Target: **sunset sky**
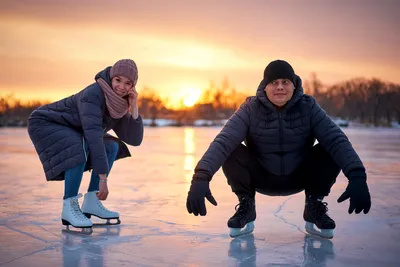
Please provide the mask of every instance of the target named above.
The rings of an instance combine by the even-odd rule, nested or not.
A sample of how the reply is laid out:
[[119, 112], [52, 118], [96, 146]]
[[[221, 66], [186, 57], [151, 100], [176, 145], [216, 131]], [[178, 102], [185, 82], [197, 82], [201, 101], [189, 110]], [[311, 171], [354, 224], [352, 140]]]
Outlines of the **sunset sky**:
[[298, 74], [307, 80], [314, 71], [322, 81], [328, 84], [360, 76], [381, 78], [386, 81], [400, 83], [400, 0], [358, 0], [314, 1], [220, 0], [187, 1], [182, 0], [156, 1], [152, 0], [140, 1], [72, 0], [66, 1], [44, 0], [1, 0], [0, 5], [0, 95], [11, 93], [22, 100], [39, 99], [56, 100], [73, 94], [93, 82], [96, 73], [122, 58], [131, 58], [137, 63], [139, 70], [138, 90], [140, 94], [145, 86], [153, 88], [162, 96], [177, 101], [194, 91], [198, 91], [208, 86], [210, 80], [220, 83], [226, 77], [238, 90], [254, 94], [265, 67], [271, 60], [284, 59], [290, 62]]

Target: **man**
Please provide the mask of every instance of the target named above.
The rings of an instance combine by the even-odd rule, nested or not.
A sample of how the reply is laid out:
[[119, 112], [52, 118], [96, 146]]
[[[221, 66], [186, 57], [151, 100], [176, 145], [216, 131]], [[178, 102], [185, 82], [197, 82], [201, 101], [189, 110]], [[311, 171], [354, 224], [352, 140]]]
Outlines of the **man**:
[[218, 205], [209, 189], [209, 182], [221, 166], [230, 186], [239, 199], [236, 212], [228, 221], [231, 237], [253, 232], [256, 215], [254, 196], [256, 192], [268, 195], [291, 195], [305, 190], [306, 201], [303, 215], [307, 232], [329, 238], [333, 238], [334, 220], [327, 215], [327, 203], [322, 201], [330, 192], [341, 169], [349, 181], [346, 191], [339, 197], [338, 203], [350, 198], [349, 213], [369, 212], [371, 205], [370, 195], [366, 181], [366, 172], [362, 162], [344, 133], [329, 117], [312, 96], [304, 94], [300, 77], [296, 75], [291, 65], [284, 60], [275, 60], [264, 69], [264, 76], [257, 90], [256, 96], [249, 97], [232, 116], [211, 144], [206, 152], [196, 166], [187, 200], [187, 211], [196, 215], [206, 216], [205, 197], [214, 205]]

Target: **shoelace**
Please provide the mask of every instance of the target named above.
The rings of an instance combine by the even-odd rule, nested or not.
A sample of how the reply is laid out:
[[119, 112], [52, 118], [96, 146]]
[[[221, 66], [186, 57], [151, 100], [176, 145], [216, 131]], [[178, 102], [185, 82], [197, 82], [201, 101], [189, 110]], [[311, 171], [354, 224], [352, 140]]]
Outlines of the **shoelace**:
[[239, 202], [235, 207], [236, 212], [235, 215], [241, 218], [242, 217], [246, 214], [247, 209], [250, 205], [249, 206], [249, 201], [247, 200], [242, 200], [241, 202], [240, 200], [240, 204]]
[[318, 218], [323, 220], [324, 221], [328, 220], [330, 219], [328, 215], [327, 214], [328, 210], [327, 206], [327, 202], [316, 201], [318, 202], [313, 205], [313, 211], [314, 209]]
[[75, 198], [72, 199], [72, 204], [71, 202], [74, 216], [75, 217], [81, 220], [87, 220], [86, 216], [84, 215], [79, 206], [78, 198], [82, 197], [82, 194], [78, 194]]
[[103, 210], [108, 212], [112, 212], [106, 208], [98, 198], [97, 200], [97, 205]]

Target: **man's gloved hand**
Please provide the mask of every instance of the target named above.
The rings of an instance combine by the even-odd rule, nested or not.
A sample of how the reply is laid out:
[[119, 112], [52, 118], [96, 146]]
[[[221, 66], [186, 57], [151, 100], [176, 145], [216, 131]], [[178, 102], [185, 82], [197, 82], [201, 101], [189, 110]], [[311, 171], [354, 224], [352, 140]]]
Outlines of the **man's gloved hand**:
[[350, 198], [350, 205], [348, 211], [350, 215], [354, 210], [357, 215], [363, 210], [365, 215], [369, 212], [371, 205], [371, 199], [368, 187], [366, 182], [366, 178], [356, 178], [350, 180], [348, 185], [345, 191], [338, 199], [338, 203], [342, 202], [349, 198]]
[[188, 195], [186, 204], [188, 212], [193, 214], [197, 217], [199, 213], [201, 216], [205, 216], [207, 212], [206, 209], [205, 202], [205, 198], [215, 206], [217, 206], [217, 202], [216, 201], [212, 195], [209, 186], [209, 181], [207, 180], [198, 179], [194, 178], [191, 183], [191, 186]]

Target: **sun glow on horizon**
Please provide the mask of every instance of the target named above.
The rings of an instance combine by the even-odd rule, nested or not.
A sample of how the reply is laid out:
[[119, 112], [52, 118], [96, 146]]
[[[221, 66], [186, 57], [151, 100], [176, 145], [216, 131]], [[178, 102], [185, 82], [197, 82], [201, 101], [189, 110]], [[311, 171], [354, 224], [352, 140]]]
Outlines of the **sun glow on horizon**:
[[183, 103], [185, 106], [186, 107], [191, 107], [195, 105], [199, 100], [201, 95], [201, 90], [199, 89], [186, 89], [187, 92], [184, 96]]

